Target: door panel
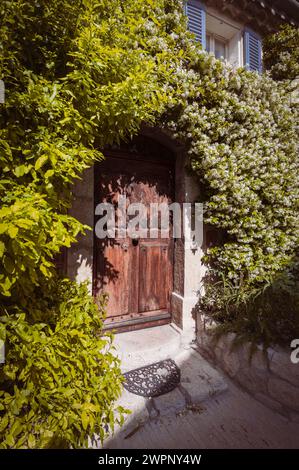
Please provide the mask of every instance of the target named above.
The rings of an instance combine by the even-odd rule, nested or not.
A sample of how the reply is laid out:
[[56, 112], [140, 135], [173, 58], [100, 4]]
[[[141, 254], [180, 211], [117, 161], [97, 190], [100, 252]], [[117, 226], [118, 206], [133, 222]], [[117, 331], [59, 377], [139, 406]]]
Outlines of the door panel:
[[[135, 241], [131, 237], [100, 240], [95, 236], [94, 295], [106, 292], [109, 296], [106, 321], [114, 326], [121, 322], [144, 321], [155, 317], [155, 312], [159, 313], [159, 323], [162, 316], [170, 313], [169, 306], [170, 291], [172, 290], [173, 250], [173, 240], [169, 238], [162, 238], [158, 229], [158, 238], [147, 238], [138, 233]], [[134, 156], [119, 152], [115, 153], [111, 152], [104, 163], [99, 164], [95, 170], [95, 204], [102, 202], [110, 202], [116, 206], [120, 195], [126, 196], [127, 204], [139, 202], [143, 203], [149, 215], [151, 203], [172, 202], [173, 180], [173, 166], [153, 161], [135, 161]], [[133, 217], [126, 214], [126, 223]]]
[[108, 313], [120, 312], [123, 314], [128, 314], [130, 310], [129, 301], [129, 285], [127, 281], [130, 275], [129, 273], [130, 267], [130, 251], [123, 248], [127, 240], [114, 240], [114, 242], [103, 247], [102, 255], [99, 256], [99, 267], [101, 274], [101, 279], [103, 290], [109, 294], [109, 298], [107, 308]]
[[164, 244], [142, 243], [140, 247], [139, 278], [139, 311], [141, 312], [167, 309], [168, 305], [169, 282], [168, 269], [169, 269], [167, 260], [168, 258], [168, 246]]

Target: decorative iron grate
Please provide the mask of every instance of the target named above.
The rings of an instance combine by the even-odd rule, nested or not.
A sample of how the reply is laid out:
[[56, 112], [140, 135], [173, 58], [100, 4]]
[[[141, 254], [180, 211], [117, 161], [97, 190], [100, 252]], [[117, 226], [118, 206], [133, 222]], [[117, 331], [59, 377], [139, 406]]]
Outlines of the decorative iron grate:
[[154, 397], [168, 393], [175, 388], [180, 382], [180, 370], [174, 361], [170, 359], [168, 359], [143, 367], [130, 371], [124, 374], [125, 379], [124, 386], [125, 389], [134, 394], [146, 397]]

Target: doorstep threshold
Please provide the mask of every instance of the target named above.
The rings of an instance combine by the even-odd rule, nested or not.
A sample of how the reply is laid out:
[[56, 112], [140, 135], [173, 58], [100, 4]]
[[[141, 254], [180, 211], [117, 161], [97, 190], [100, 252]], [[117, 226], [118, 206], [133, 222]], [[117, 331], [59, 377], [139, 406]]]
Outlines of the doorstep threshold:
[[111, 330], [115, 329], [128, 327], [146, 323], [151, 324], [149, 323], [154, 323], [158, 321], [165, 320], [169, 320], [170, 322], [171, 317], [170, 313], [164, 312], [166, 313], [161, 313], [156, 315], [152, 315], [147, 317], [142, 317], [110, 323], [104, 323], [103, 330]]

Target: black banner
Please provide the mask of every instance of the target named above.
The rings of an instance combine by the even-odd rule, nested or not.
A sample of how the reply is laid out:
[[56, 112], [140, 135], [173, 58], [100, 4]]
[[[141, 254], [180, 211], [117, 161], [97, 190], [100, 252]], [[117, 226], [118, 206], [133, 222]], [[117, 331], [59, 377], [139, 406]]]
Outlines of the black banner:
[[130, 449], [118, 450], [101, 450], [87, 449], [85, 450], [0, 450], [0, 457], [1, 468], [4, 469], [8, 465], [17, 468], [26, 467], [30, 464], [30, 468], [52, 467], [62, 464], [69, 468], [76, 468], [80, 467], [84, 470], [95, 468], [104, 468], [115, 467], [123, 469], [134, 469], [144, 465], [145, 468], [163, 465], [172, 466], [176, 465], [182, 468], [197, 467], [204, 468], [223, 468], [223, 466], [228, 465], [232, 468], [239, 468], [244, 465], [255, 470], [254, 466], [264, 463], [268, 465], [272, 464], [285, 466], [288, 463], [292, 464], [299, 456], [298, 450], [199, 450], [134, 450]]

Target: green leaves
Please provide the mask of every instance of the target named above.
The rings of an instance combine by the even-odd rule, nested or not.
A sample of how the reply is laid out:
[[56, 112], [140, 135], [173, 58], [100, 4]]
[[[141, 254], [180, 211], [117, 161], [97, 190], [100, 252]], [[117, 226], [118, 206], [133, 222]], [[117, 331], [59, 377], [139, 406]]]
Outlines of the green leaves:
[[81, 415], [82, 425], [84, 430], [86, 431], [87, 428], [89, 424], [89, 416], [86, 411], [83, 411]]
[[29, 434], [28, 441], [28, 448], [35, 448], [36, 444], [36, 440], [34, 436], [31, 434], [30, 436]]
[[35, 166], [35, 170], [39, 170], [47, 161], [48, 160], [48, 156], [44, 154], [45, 155], [41, 155], [36, 161]]
[[[0, 226], [0, 253], [4, 257], [0, 274], [0, 288], [6, 297], [12, 294], [23, 297], [22, 307], [27, 297], [29, 306], [33, 300], [29, 298], [36, 287], [43, 284], [44, 278], [50, 279], [54, 276], [53, 256], [60, 251], [62, 246], [68, 246], [75, 241], [77, 234], [84, 231], [85, 227], [70, 216], [53, 212], [53, 208], [43, 195], [35, 194], [32, 188], [14, 184], [11, 191], [7, 191], [2, 200], [2, 206], [0, 210], [0, 215], [2, 222]], [[36, 274], [40, 271], [40, 275]]]
[[[299, 73], [299, 32], [297, 27], [286, 24], [282, 24], [279, 31], [266, 37], [263, 42], [263, 61], [265, 66], [269, 71], [272, 77], [276, 80], [285, 80], [290, 81], [298, 79]], [[298, 84], [294, 84], [296, 89], [297, 85]]]
[[[46, 8], [26, 0], [15, 4], [8, 2], [1, 18], [0, 35], [2, 50], [0, 61], [0, 74], [6, 78], [6, 87], [10, 90], [0, 117], [0, 166], [5, 178], [0, 180], [0, 252], [3, 257], [0, 274], [0, 291], [9, 313], [18, 308], [35, 318], [40, 318], [43, 312], [50, 312], [49, 305], [56, 279], [53, 259], [63, 247], [68, 247], [88, 228], [67, 215], [71, 200], [70, 190], [74, 182], [88, 168], [103, 157], [100, 148], [117, 143], [137, 133], [142, 122], [153, 123], [157, 115], [165, 111], [167, 103], [176, 103], [175, 91], [164, 85], [173, 79], [174, 71], [185, 59], [184, 52], [186, 48], [169, 34], [169, 24], [173, 34], [179, 34], [184, 43], [185, 32], [184, 21], [178, 14], [182, 6], [169, 2], [169, 13], [165, 12], [164, 0], [159, 2], [131, 0], [99, 3], [95, 0], [79, 3], [62, 0], [49, 0]], [[44, 292], [46, 300], [40, 300]]]
[[51, 315], [51, 326], [46, 323], [29, 321], [26, 313], [11, 314], [9, 318], [0, 318], [0, 326], [5, 329], [7, 350], [6, 359], [2, 372], [4, 380], [10, 379], [16, 383], [12, 390], [4, 388], [1, 400], [2, 405], [0, 427], [0, 446], [5, 448], [13, 446], [17, 448], [22, 447], [34, 448], [56, 446], [59, 441], [59, 447], [82, 447], [87, 445], [89, 437], [98, 432], [104, 438], [108, 428], [113, 429], [114, 422], [122, 422], [125, 410], [119, 409], [116, 414], [112, 414], [113, 401], [117, 399], [121, 391], [122, 377], [118, 360], [112, 354], [111, 335], [99, 336], [102, 326], [103, 310], [99, 310], [89, 293], [86, 285], [78, 285], [66, 280], [56, 283], [56, 291], [50, 292], [53, 296]]
[[9, 423], [9, 418], [7, 414], [6, 414], [1, 418], [0, 425], [0, 432], [6, 431], [5, 430], [7, 427]]
[[[103, 440], [108, 430], [113, 431], [114, 423], [123, 421], [123, 409], [115, 413], [113, 404], [119, 395], [122, 381], [118, 361], [111, 352], [111, 337], [101, 335], [102, 319], [105, 313], [105, 298], [99, 312], [85, 286], [78, 286], [68, 281], [59, 281], [52, 260], [63, 247], [68, 247], [88, 228], [68, 215], [71, 199], [70, 191], [75, 180], [96, 161], [104, 157], [99, 149], [137, 133], [142, 122], [153, 123], [157, 115], [164, 111], [168, 102], [175, 102], [174, 92], [164, 86], [184, 57], [183, 50], [176, 56], [168, 45], [175, 45], [176, 41], [167, 33], [169, 22], [164, 10], [164, 2], [130, 0], [113, 2], [49, 0], [46, 7], [30, 0], [7, 2], [1, 18], [0, 31], [1, 52], [0, 74], [5, 77], [8, 92], [0, 120], [0, 167], [5, 178], [0, 180], [0, 256], [1, 336], [6, 335], [6, 361], [1, 371], [0, 381], [2, 429], [0, 439], [2, 447], [85, 447], [89, 436], [98, 432]], [[173, 31], [185, 36], [185, 29], [170, 14]], [[171, 12], [177, 13], [177, 6], [170, 1]]]
[[5, 250], [5, 244], [2, 242], [0, 242], [0, 257], [2, 258], [3, 255]]
[[10, 225], [9, 224], [7, 231], [7, 232], [10, 237], [11, 238], [15, 238], [17, 236], [18, 232], [18, 228], [16, 226]]

